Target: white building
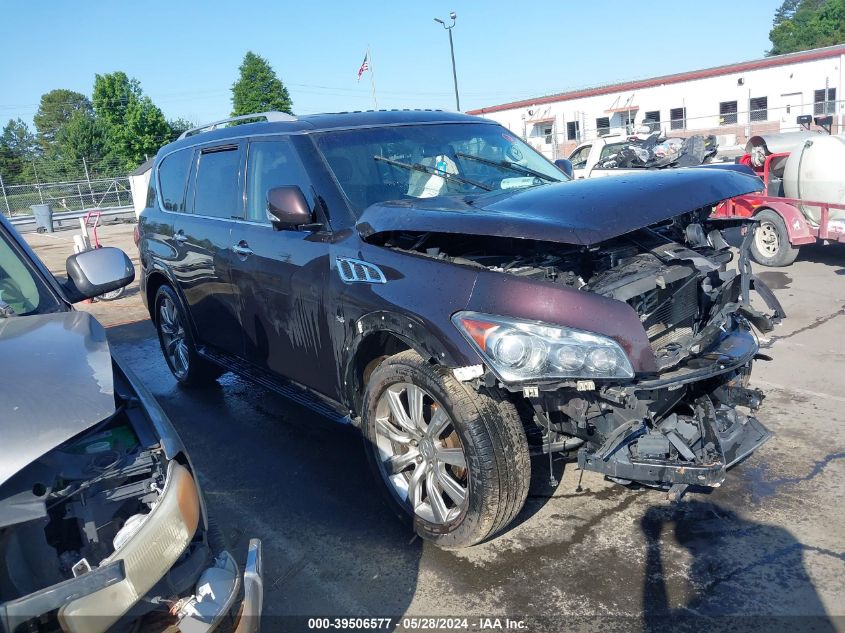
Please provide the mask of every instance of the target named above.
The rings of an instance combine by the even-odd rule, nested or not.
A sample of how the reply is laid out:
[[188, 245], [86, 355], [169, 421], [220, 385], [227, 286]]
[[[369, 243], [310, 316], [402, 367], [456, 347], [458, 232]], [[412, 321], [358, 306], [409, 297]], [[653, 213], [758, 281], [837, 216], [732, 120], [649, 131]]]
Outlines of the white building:
[[578, 143], [604, 135], [629, 133], [645, 122], [669, 135], [717, 134], [720, 146], [743, 145], [750, 135], [801, 129], [796, 120], [799, 115], [833, 115], [833, 133], [844, 130], [845, 104], [843, 100], [843, 65], [845, 61], [845, 45], [824, 48], [688, 72], [561, 93], [481, 108], [468, 112], [496, 120], [524, 138], [535, 147], [551, 158], [566, 157]]

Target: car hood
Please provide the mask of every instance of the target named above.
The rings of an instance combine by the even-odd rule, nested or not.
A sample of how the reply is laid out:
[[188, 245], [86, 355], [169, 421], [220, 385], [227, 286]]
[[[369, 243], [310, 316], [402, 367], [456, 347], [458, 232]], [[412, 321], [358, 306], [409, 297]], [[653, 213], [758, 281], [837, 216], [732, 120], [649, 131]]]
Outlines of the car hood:
[[0, 355], [4, 368], [0, 384], [0, 423], [3, 429], [0, 444], [0, 486], [24, 467], [47, 452], [114, 413], [115, 407], [112, 362], [104, 328], [89, 314], [82, 312], [64, 312], [53, 314], [12, 317], [0, 320]]
[[362, 214], [356, 227], [365, 240], [383, 232], [397, 231], [455, 233], [520, 238], [579, 245], [592, 245], [693, 210], [714, 205], [729, 198], [761, 190], [762, 182], [746, 168], [730, 168], [716, 169], [704, 167], [653, 171], [609, 178], [585, 179], [540, 186], [524, 190], [484, 194], [473, 198], [443, 197], [385, 202], [370, 206]]

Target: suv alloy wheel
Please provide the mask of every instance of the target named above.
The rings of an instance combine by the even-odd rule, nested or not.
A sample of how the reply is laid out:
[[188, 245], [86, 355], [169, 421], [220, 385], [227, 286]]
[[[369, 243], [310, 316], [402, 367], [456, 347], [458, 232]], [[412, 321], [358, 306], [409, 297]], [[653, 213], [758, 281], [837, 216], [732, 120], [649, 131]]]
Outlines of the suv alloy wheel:
[[457, 381], [448, 370], [427, 364], [415, 351], [409, 350], [388, 358], [373, 372], [365, 391], [363, 424], [368, 456], [372, 467], [385, 486], [390, 503], [403, 517], [412, 519], [417, 533], [441, 547], [458, 548], [476, 544], [497, 533], [512, 520], [523, 506], [530, 481], [530, 464], [527, 444], [521, 421], [514, 406], [491, 392], [477, 393]]
[[175, 378], [184, 386], [198, 386], [214, 381], [223, 373], [223, 369], [199, 356], [189, 327], [176, 293], [168, 285], [162, 285], [157, 291], [155, 299], [155, 323], [161, 348], [168, 366]]

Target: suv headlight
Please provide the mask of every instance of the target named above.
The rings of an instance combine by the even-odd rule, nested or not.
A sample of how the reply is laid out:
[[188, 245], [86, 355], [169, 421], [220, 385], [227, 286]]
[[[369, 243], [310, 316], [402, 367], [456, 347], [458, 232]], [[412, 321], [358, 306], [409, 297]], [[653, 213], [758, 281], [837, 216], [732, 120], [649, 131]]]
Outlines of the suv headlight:
[[511, 318], [461, 311], [452, 316], [452, 321], [457, 328], [478, 351], [495, 374], [504, 382], [518, 382], [544, 380], [559, 378], [632, 378], [634, 374], [629, 360], [617, 342], [604, 336], [580, 330]]

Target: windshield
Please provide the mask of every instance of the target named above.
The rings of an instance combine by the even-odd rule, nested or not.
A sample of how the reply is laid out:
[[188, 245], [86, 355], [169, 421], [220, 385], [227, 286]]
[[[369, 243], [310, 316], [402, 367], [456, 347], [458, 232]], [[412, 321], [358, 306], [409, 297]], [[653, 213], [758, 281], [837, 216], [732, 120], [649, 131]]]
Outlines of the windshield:
[[55, 312], [61, 309], [61, 305], [28, 261], [13, 245], [8, 235], [0, 227], [0, 318], [11, 316], [17, 316], [51, 312]]
[[540, 154], [500, 125], [482, 123], [450, 124], [445, 123], [344, 130], [315, 134], [315, 141], [355, 211], [359, 212], [372, 204], [389, 200], [483, 193], [487, 191], [529, 187], [566, 180], [566, 176]]

